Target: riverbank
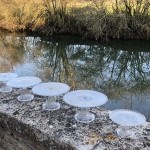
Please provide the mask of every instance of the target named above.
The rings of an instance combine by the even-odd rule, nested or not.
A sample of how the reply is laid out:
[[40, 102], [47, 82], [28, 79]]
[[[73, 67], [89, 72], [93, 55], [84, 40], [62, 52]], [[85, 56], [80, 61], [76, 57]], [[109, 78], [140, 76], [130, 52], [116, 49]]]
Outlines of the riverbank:
[[[104, 2], [92, 1], [84, 1], [84, 3], [80, 2], [75, 5], [71, 4], [67, 1], [56, 1], [58, 0], [50, 1], [40, 1], [42, 0], [35, 1], [31, 1], [27, 2], [20, 0], [20, 3], [15, 0], [11, 2], [2, 2], [1, 0], [2, 5], [0, 5], [0, 29], [5, 29], [12, 32], [24, 31], [37, 33], [40, 35], [50, 36], [54, 34], [70, 34], [79, 35], [85, 38], [89, 38], [97, 40], [101, 40], [106, 41], [110, 39], [150, 39], [150, 16], [149, 11], [150, 7], [148, 2], [145, 0], [140, 1], [136, 4], [134, 0], [128, 1], [123, 1], [117, 0], [116, 3], [111, 3], [108, 1]], [[77, 2], [75, 0], [74, 4]]]
[[45, 100], [45, 98], [35, 96], [35, 99], [31, 102], [21, 103], [15, 99], [20, 92], [20, 90], [14, 90], [12, 93], [0, 94], [0, 131], [0, 146], [1, 150], [7, 149], [8, 150], [34, 150], [32, 149], [41, 150], [48, 150], [46, 149], [55, 150], [71, 150], [75, 149], [80, 150], [105, 150], [103, 149], [112, 150], [124, 150], [129, 149], [145, 150], [149, 150], [150, 146], [150, 122], [144, 128], [138, 127], [134, 128], [137, 134], [137, 139], [122, 139], [117, 136], [115, 130], [118, 126], [109, 119], [108, 110], [101, 108], [95, 108], [90, 111], [97, 115], [95, 121], [88, 125], [79, 123], [77, 123], [73, 117], [77, 109], [66, 104], [60, 99], [61, 109], [57, 111], [52, 111], [48, 112], [46, 111], [42, 111], [42, 104]]

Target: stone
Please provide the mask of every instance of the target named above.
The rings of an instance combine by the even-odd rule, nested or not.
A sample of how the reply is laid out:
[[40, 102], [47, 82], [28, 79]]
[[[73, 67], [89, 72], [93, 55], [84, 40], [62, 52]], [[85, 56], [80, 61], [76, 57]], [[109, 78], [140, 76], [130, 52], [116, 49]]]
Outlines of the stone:
[[42, 111], [42, 105], [45, 100], [43, 97], [35, 96], [34, 100], [30, 102], [19, 102], [16, 98], [20, 91], [15, 89], [13, 92], [8, 94], [0, 93], [0, 150], [63, 150], [133, 150], [150, 150], [150, 123], [143, 127], [137, 127], [132, 129], [137, 133], [137, 139], [132, 139], [128, 138], [128, 139], [119, 138], [116, 133], [115, 130], [118, 126], [109, 119], [109, 111], [105, 109], [101, 108], [93, 108], [89, 111], [92, 112], [96, 115], [95, 121], [88, 124], [84, 124], [76, 122], [74, 118], [74, 114], [76, 113], [77, 109], [68, 105], [62, 101], [61, 97], [58, 98], [61, 104], [61, 109], [56, 111]]

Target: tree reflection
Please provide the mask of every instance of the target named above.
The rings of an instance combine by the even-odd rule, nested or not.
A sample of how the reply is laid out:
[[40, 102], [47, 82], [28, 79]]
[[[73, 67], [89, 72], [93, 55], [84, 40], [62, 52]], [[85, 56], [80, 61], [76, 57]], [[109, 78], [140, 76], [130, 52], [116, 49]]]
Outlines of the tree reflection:
[[43, 58], [44, 58], [42, 62], [40, 62], [42, 67], [46, 72], [47, 68], [49, 71], [48, 78], [52, 81], [56, 81], [67, 82], [75, 88], [92, 89], [102, 90], [103, 91], [108, 92], [108, 88], [110, 93], [114, 92], [114, 88], [119, 88], [123, 90], [127, 88], [138, 86], [142, 83], [146, 83], [150, 74], [150, 52], [141, 52], [135, 51], [135, 52], [116, 49], [112, 47], [101, 45], [88, 44], [88, 45], [73, 44], [61, 39], [56, 41], [43, 43], [44, 47], [42, 48]]
[[[24, 64], [28, 62], [32, 62], [32, 65], [36, 66], [35, 69], [36, 75], [48, 81], [56, 81], [68, 83], [73, 89], [92, 89], [104, 92], [113, 97], [118, 97], [126, 92], [126, 90], [145, 88], [146, 89], [149, 84], [150, 70], [150, 52], [144, 46], [144, 51], [142, 51], [142, 46], [140, 51], [131, 50], [134, 46], [133, 42], [131, 47], [130, 44], [126, 43], [127, 47], [125, 48], [125, 43], [120, 44], [107, 44], [107, 45], [103, 43], [99, 44], [94, 42], [75, 39], [67, 38], [67, 39], [61, 36], [47, 40], [42, 38], [37, 37], [13, 36], [0, 36], [0, 50], [1, 57], [0, 59], [2, 71], [10, 70], [18, 64]], [[16, 69], [30, 69], [21, 67]], [[34, 72], [32, 67], [29, 72]], [[137, 48], [137, 42], [136, 45]]]
[[[81, 81], [83, 76], [88, 81], [92, 81], [95, 85], [94, 89], [101, 90], [108, 92], [109, 90], [109, 93], [112, 97], [112, 95], [117, 96], [118, 92], [122, 94], [125, 92], [125, 88], [130, 89], [128, 88], [135, 87], [141, 85], [143, 85], [143, 83], [146, 83], [150, 74], [150, 52], [137, 52], [123, 51], [121, 50], [119, 51], [112, 48], [100, 46], [96, 47], [89, 48], [89, 52], [92, 49], [93, 54], [89, 55], [89, 57], [85, 56], [88, 54], [82, 56], [82, 62], [83, 60], [87, 63], [78, 67], [80, 71], [78, 72], [82, 72]], [[118, 89], [120, 90], [122, 91], [118, 91]], [[117, 88], [116, 90], [114, 89]]]
[[9, 71], [13, 71], [13, 67], [18, 64], [22, 62], [22, 58], [24, 49], [23, 45], [24, 41], [24, 37], [17, 38], [16, 36], [9, 36], [2, 34], [0, 34], [0, 71], [3, 72]]
[[50, 42], [51, 43], [43, 42], [42, 51], [42, 55], [38, 62], [38, 66], [39, 64], [40, 68], [43, 68], [44, 74], [43, 72], [41, 73], [45, 75], [44, 79], [45, 78], [48, 80], [58, 82], [63, 82], [67, 83], [73, 87], [71, 88], [76, 88], [77, 86], [76, 78], [75, 75], [74, 71], [74, 67], [70, 62], [68, 55], [68, 50], [67, 52], [68, 44], [67, 46], [65, 42], [58, 43], [54, 43]]

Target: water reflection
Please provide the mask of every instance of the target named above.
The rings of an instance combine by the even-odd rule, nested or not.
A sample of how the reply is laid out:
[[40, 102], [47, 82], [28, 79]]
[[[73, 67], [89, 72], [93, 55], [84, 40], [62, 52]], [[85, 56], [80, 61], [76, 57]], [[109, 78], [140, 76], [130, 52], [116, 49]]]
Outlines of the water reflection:
[[13, 67], [18, 64], [22, 62], [23, 53], [24, 49], [23, 44], [24, 38], [23, 40], [20, 36], [20, 38], [12, 38], [11, 36], [7, 36], [1, 35], [0, 38], [0, 62], [1, 66], [0, 69], [1, 73], [3, 71], [12, 70], [13, 72]]
[[[4, 71], [13, 70], [21, 76], [26, 75], [33, 75], [41, 77], [44, 81], [57, 81], [64, 82], [70, 85], [74, 89], [92, 89], [104, 92], [109, 96], [110, 102], [104, 106], [111, 109], [120, 108], [128, 108], [132, 109], [137, 110], [143, 113], [150, 119], [150, 111], [149, 107], [150, 101], [150, 85], [150, 46], [147, 41], [142, 47], [141, 45], [142, 41], [139, 42], [135, 41], [135, 46], [133, 41], [119, 42], [114, 42], [106, 44], [104, 43], [99, 44], [88, 40], [85, 41], [76, 37], [73, 38], [61, 36], [47, 40], [42, 38], [37, 37], [9, 35], [8, 34], [0, 37], [0, 64], [1, 72]], [[140, 51], [135, 50], [136, 46]]]

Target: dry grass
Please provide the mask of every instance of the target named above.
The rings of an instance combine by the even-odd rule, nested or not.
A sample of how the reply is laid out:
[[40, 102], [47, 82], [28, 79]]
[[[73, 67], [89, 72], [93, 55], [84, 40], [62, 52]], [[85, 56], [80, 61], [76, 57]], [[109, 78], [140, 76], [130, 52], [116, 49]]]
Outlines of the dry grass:
[[111, 38], [116, 39], [150, 39], [150, 0], [103, 0], [84, 0], [80, 1], [76, 0], [71, 1], [67, 0], [0, 0], [0, 28], [7, 29], [11, 31], [26, 30], [30, 30], [38, 32], [43, 34], [50, 35], [54, 33], [69, 33], [78, 34], [89, 38], [93, 38], [97, 40], [107, 40]]
[[8, 29], [12, 31], [17, 30], [24, 30], [30, 26], [31, 24], [34, 25], [41, 26], [43, 23], [44, 25], [44, 15], [42, 18], [42, 13], [46, 11], [44, 11], [44, 7], [42, 4], [42, 0], [37, 0], [39, 1], [33, 0], [0, 0], [0, 27], [6, 29]]

